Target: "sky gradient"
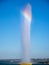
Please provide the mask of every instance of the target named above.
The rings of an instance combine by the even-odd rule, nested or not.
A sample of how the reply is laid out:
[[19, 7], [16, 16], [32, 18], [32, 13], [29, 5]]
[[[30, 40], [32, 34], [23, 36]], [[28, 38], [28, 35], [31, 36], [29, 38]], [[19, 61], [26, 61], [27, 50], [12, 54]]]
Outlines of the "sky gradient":
[[36, 58], [48, 58], [49, 56], [49, 0], [0, 0], [0, 59], [15, 58], [21, 58], [22, 54], [21, 38], [21, 10], [25, 7], [27, 3], [30, 3], [32, 8], [32, 16], [31, 31], [31, 57]]

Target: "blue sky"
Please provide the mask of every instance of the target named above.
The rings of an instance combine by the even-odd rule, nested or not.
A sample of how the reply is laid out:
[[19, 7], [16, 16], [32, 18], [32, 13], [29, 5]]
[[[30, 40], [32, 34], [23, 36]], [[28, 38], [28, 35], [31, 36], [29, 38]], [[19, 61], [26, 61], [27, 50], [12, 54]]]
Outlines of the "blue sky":
[[32, 8], [32, 16], [31, 31], [31, 57], [36, 58], [48, 58], [49, 56], [49, 1], [47, 0], [0, 0], [0, 59], [13, 58], [21, 58], [22, 54], [21, 38], [21, 12], [22, 8], [24, 8], [28, 2], [31, 4]]

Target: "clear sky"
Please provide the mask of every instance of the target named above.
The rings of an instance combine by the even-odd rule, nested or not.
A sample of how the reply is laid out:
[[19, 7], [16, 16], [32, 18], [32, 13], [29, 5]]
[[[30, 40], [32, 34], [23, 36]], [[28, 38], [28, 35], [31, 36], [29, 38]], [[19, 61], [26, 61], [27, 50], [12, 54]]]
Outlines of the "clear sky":
[[31, 31], [31, 57], [36, 58], [48, 58], [49, 56], [49, 0], [0, 0], [0, 59], [13, 58], [21, 58], [22, 54], [21, 39], [21, 12], [22, 8], [26, 6], [27, 3], [30, 3], [32, 8], [32, 16]]

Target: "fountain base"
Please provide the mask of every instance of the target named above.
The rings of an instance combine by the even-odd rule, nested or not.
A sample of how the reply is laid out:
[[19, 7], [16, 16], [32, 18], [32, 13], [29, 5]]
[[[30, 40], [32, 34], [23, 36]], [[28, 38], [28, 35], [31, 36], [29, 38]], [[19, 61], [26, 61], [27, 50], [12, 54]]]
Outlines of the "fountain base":
[[32, 63], [22, 63], [19, 65], [32, 65]]

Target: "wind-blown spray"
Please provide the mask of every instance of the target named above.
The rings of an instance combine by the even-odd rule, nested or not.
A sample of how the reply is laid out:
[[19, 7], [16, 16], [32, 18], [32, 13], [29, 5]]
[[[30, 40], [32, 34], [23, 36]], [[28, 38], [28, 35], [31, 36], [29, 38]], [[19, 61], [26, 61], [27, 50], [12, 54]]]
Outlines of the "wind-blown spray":
[[31, 8], [30, 4], [27, 4], [26, 8], [23, 10], [22, 15], [23, 15], [22, 18], [22, 47], [23, 45], [22, 51], [23, 49], [23, 54], [22, 63], [30, 63], [30, 32], [31, 20], [31, 16], [32, 18], [31, 13]]

